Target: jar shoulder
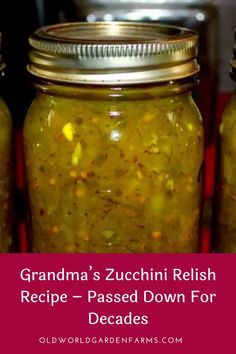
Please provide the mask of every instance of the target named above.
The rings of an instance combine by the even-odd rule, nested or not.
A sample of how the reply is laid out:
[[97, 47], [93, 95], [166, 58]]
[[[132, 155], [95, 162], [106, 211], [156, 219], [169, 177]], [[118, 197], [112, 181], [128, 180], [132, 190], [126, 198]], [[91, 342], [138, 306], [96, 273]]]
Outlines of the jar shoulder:
[[[10, 141], [11, 139], [12, 126], [12, 122], [10, 112], [6, 104], [2, 98], [0, 96], [0, 149], [2, 154], [8, 155]], [[7, 154], [6, 152], [7, 149]]]
[[6, 127], [10, 127], [11, 125], [11, 115], [9, 109], [7, 105], [1, 96], [0, 97], [0, 124], [1, 128]]
[[202, 120], [201, 115], [190, 93], [186, 93], [164, 97], [154, 97], [146, 98], [145, 95], [140, 94], [140, 97], [134, 97], [126, 95], [115, 95], [100, 97], [96, 99], [96, 96], [86, 98], [82, 97], [67, 97], [45, 94], [38, 94], [31, 106], [28, 112], [26, 119], [28, 121], [35, 122], [35, 120], [41, 120], [42, 124], [44, 120], [47, 120], [49, 115], [55, 115], [60, 116], [65, 120], [76, 115], [81, 115], [85, 117], [92, 115], [102, 116], [105, 120], [106, 117], [115, 119], [125, 115], [128, 117], [132, 116], [138, 119], [148, 112], [153, 115], [159, 116], [165, 116], [168, 118], [169, 113], [179, 116], [184, 120], [191, 120], [197, 125], [202, 125]]
[[236, 134], [236, 93], [234, 93], [231, 97], [224, 111], [221, 121], [220, 128], [219, 127], [220, 134], [222, 138], [227, 136]]

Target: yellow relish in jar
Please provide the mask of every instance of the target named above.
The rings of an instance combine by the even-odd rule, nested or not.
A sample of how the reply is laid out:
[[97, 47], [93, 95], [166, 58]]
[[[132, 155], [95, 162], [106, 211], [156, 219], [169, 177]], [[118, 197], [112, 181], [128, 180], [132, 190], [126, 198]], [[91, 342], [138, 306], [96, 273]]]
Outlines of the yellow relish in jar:
[[33, 248], [35, 252], [102, 252], [106, 253], [155, 252], [198, 252], [198, 230], [201, 199], [201, 180], [200, 175], [203, 156], [203, 136], [201, 116], [192, 98], [191, 91], [197, 83], [198, 64], [196, 60], [197, 48], [197, 36], [194, 32], [181, 28], [159, 25], [115, 22], [111, 23], [72, 23], [41, 28], [30, 37], [31, 48], [29, 70], [34, 77], [37, 95], [29, 110], [26, 120], [24, 133], [27, 170], [32, 219]]

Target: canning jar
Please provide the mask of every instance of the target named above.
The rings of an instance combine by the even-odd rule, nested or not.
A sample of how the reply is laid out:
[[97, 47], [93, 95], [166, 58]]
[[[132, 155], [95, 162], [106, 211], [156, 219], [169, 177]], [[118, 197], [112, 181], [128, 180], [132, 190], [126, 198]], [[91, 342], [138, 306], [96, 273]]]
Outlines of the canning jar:
[[25, 124], [24, 133], [27, 171], [32, 219], [33, 250], [37, 252], [101, 252], [108, 253], [123, 252], [198, 252], [198, 231], [201, 197], [201, 180], [200, 175], [203, 157], [203, 136], [201, 116], [192, 98], [191, 91], [198, 81], [197, 76], [199, 69], [196, 58], [197, 50], [197, 36], [194, 32], [176, 27], [146, 24], [120, 23], [101, 23], [84, 23], [64, 24], [40, 28], [30, 38], [31, 51], [28, 69], [33, 76], [37, 95], [29, 110]]
[[[9, 111], [2, 97], [0, 95], [0, 159], [1, 163], [0, 174], [0, 232], [0, 252], [6, 252], [10, 251], [11, 243], [11, 227], [12, 229], [10, 214], [10, 201], [11, 181], [10, 173], [11, 145], [11, 120]], [[4, 73], [4, 69], [5, 65], [0, 54], [0, 76], [3, 77]], [[1, 34], [0, 36], [0, 42], [1, 40]]]
[[[224, 112], [219, 130], [220, 136], [220, 159], [218, 172], [219, 172], [217, 200], [217, 225], [216, 229], [217, 239], [217, 250], [221, 252], [236, 252], [236, 217], [235, 219], [236, 211], [236, 93], [234, 93], [231, 98]], [[234, 57], [231, 61], [231, 76], [236, 82], [236, 45], [234, 51]]]

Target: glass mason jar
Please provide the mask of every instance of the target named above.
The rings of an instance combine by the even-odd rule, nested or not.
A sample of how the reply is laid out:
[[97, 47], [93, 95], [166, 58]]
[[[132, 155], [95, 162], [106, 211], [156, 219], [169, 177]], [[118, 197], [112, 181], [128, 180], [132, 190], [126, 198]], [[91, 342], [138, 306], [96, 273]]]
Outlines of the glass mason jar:
[[[11, 155], [11, 119], [9, 111], [2, 97], [0, 95], [0, 159], [1, 163], [0, 174], [0, 202], [1, 206], [0, 211], [0, 252], [9, 252], [11, 247], [12, 240], [11, 235], [11, 230], [12, 228], [10, 215], [11, 209], [10, 205], [11, 177], [10, 163]], [[5, 65], [0, 54], [0, 76], [4, 76], [4, 69]], [[1, 40], [1, 33], [0, 35], [0, 42]]]
[[197, 35], [193, 31], [158, 24], [104, 23], [85, 23], [67, 24], [45, 27], [35, 32], [30, 39], [31, 48], [29, 70], [34, 77], [37, 95], [28, 112], [24, 130], [26, 160], [32, 218], [33, 250], [37, 252], [101, 252], [108, 253], [123, 252], [198, 252], [198, 231], [201, 197], [200, 173], [203, 159], [203, 136], [201, 116], [192, 98], [191, 91], [198, 81], [196, 76], [199, 69], [196, 59], [197, 47]]
[[[236, 93], [234, 93], [231, 98], [224, 112], [220, 126], [219, 132], [220, 134], [220, 156], [218, 185], [217, 202], [217, 225], [216, 229], [217, 237], [217, 245], [216, 249], [221, 252], [236, 252], [236, 217], [235, 219], [236, 211]], [[231, 76], [236, 82], [236, 47], [235, 45], [234, 53], [235, 57], [231, 61]], [[236, 31], [235, 33], [235, 40], [236, 38]]]

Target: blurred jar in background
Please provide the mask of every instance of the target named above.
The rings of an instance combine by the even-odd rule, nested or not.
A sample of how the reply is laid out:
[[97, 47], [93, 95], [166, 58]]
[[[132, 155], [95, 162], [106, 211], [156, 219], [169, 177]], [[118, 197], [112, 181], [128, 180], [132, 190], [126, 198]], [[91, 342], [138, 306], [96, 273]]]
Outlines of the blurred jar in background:
[[[217, 245], [216, 249], [221, 252], [236, 252], [236, 93], [234, 93], [223, 115], [219, 131], [220, 131], [220, 152], [219, 171], [218, 190], [217, 201], [218, 199], [216, 223], [217, 222], [216, 230], [217, 236]], [[236, 44], [234, 50], [234, 57], [231, 61], [231, 75], [234, 81], [236, 81]], [[235, 33], [235, 41], [236, 39], [236, 31]]]
[[1, 0], [0, 23], [0, 29], [3, 35], [3, 53], [4, 61], [7, 63], [5, 71], [4, 84], [2, 88], [2, 93], [5, 100], [12, 113], [13, 153], [12, 172], [13, 178], [13, 193], [14, 201], [13, 205], [14, 209], [14, 222], [13, 233], [14, 243], [13, 250], [16, 251], [20, 250], [24, 253], [28, 248], [27, 226], [29, 218], [27, 203], [26, 180], [25, 178], [22, 127], [25, 116], [30, 103], [34, 96], [34, 91], [31, 85], [27, 71], [26, 66], [28, 59], [28, 36], [39, 26], [42, 19], [42, 13], [38, 11], [39, 5], [43, 3], [41, 0], [15, 1]]
[[221, 118], [222, 114], [222, 109], [229, 98], [235, 87], [233, 80], [231, 80], [230, 76], [226, 74], [228, 70], [229, 59], [232, 55], [232, 34], [233, 36], [236, 20], [235, 16], [236, 10], [236, 0], [215, 0], [214, 2], [217, 8], [219, 17], [219, 27], [218, 36], [219, 58], [218, 91], [219, 94], [218, 99], [218, 112]]
[[[9, 252], [12, 242], [12, 221], [10, 216], [11, 214], [10, 198], [11, 190], [11, 120], [9, 111], [2, 97], [0, 97], [0, 161], [1, 165], [0, 172], [0, 231], [0, 252]], [[3, 71], [5, 66], [0, 53], [0, 76], [3, 77]], [[0, 39], [1, 42], [1, 36]]]

